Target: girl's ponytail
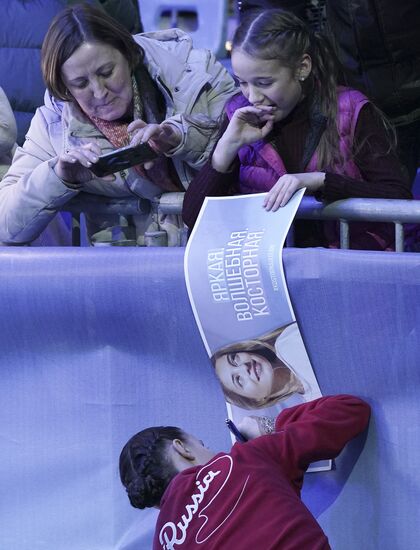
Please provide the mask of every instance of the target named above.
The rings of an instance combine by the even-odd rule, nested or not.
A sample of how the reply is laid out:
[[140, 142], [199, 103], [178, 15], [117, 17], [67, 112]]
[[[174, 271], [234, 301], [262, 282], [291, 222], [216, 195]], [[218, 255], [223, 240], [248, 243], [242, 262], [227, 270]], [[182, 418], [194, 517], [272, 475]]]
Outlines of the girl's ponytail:
[[309, 53], [312, 59], [312, 71], [315, 88], [320, 111], [326, 118], [326, 127], [325, 131], [321, 137], [317, 150], [318, 156], [318, 170], [324, 170], [342, 162], [341, 154], [339, 149], [338, 116], [337, 82], [339, 66], [339, 61], [332, 45], [328, 38], [323, 34], [319, 32], [310, 32], [310, 48]]

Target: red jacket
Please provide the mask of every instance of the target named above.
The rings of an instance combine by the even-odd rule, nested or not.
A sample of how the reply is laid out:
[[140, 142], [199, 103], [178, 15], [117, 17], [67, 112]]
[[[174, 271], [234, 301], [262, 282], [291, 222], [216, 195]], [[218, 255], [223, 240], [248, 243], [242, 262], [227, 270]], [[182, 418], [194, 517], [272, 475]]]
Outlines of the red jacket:
[[281, 412], [276, 421], [276, 432], [242, 444], [236, 443], [229, 453], [219, 453], [206, 465], [185, 469], [171, 481], [161, 501], [161, 509], [156, 528], [153, 549], [158, 550], [198, 549], [213, 550], [235, 549], [246, 550], [329, 550], [328, 539], [299, 497], [305, 471], [311, 462], [336, 457], [348, 441], [361, 432], [368, 423], [370, 407], [357, 397], [343, 395], [333, 397], [326, 397], [287, 409]]

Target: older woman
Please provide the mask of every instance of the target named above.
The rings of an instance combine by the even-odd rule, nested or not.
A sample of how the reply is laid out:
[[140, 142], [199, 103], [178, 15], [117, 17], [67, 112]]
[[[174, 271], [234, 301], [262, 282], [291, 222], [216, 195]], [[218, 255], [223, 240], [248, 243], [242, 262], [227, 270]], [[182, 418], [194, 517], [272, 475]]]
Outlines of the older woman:
[[296, 323], [292, 323], [259, 339], [231, 344], [217, 351], [211, 358], [217, 376], [220, 382], [227, 402], [238, 406], [244, 409], [256, 409], [267, 408], [296, 394], [300, 395], [303, 401], [308, 401], [321, 395], [298, 328]]
[[[195, 172], [206, 160], [214, 144], [218, 127], [217, 120], [227, 99], [234, 93], [234, 81], [209, 51], [194, 50], [189, 36], [176, 29], [132, 36], [114, 20], [101, 11], [86, 5], [78, 5], [64, 10], [53, 20], [44, 41], [42, 52], [42, 69], [47, 88], [44, 105], [38, 109], [33, 119], [23, 147], [18, 149], [13, 164], [0, 186], [0, 241], [7, 243], [26, 243], [36, 238], [65, 204], [81, 191], [109, 197], [139, 197], [151, 200], [168, 190], [185, 190]], [[115, 148], [147, 140], [160, 155], [154, 163], [135, 167], [104, 178], [95, 177], [90, 169], [100, 155]], [[91, 217], [88, 224], [94, 239], [136, 238], [140, 243], [145, 230], [158, 228], [148, 212], [122, 221], [120, 216]]]

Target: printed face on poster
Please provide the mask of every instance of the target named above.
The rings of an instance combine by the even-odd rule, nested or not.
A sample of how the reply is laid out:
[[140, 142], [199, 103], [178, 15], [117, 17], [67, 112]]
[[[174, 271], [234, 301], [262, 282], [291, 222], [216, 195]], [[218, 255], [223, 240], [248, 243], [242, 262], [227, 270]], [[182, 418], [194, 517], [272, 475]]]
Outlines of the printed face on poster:
[[321, 393], [294, 315], [288, 292], [282, 264], [282, 248], [304, 191], [300, 189], [284, 208], [275, 213], [266, 211], [262, 206], [264, 194], [247, 195], [206, 199], [187, 246], [185, 257], [185, 272], [187, 287], [195, 318], [210, 360], [210, 366], [219, 380], [227, 404], [229, 417], [236, 423], [249, 414], [276, 416], [283, 408], [320, 397]]

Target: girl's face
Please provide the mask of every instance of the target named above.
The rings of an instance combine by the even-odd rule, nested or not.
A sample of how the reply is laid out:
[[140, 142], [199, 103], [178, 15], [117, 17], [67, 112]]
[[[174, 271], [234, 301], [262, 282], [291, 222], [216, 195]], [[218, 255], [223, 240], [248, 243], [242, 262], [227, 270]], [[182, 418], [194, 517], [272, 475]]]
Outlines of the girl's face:
[[244, 95], [252, 105], [257, 106], [263, 105], [274, 107], [274, 118], [276, 122], [286, 118], [303, 97], [302, 88], [299, 78], [308, 76], [311, 68], [310, 56], [303, 56], [301, 63], [296, 71], [282, 65], [275, 59], [266, 60], [252, 57], [240, 49], [234, 49], [231, 58], [233, 71]]
[[257, 353], [247, 352], [237, 352], [223, 355], [216, 360], [215, 367], [216, 374], [224, 387], [234, 393], [242, 396], [251, 397], [255, 399], [264, 399], [271, 394], [273, 382], [273, 369], [271, 363], [265, 358]]
[[66, 86], [83, 111], [89, 116], [95, 116], [108, 121], [116, 120], [126, 115], [130, 108], [133, 96], [131, 78], [131, 72], [129, 64], [122, 54], [115, 48], [107, 44], [92, 42], [94, 43], [83, 43], [66, 61], [62, 66], [62, 77]]

